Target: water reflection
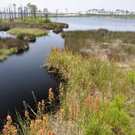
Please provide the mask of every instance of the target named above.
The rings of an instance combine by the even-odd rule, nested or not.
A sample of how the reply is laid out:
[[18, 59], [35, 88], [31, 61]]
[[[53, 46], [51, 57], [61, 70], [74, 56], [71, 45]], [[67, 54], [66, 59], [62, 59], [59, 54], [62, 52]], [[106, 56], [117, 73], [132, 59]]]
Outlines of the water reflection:
[[42, 68], [41, 65], [45, 62], [47, 62], [47, 58], [50, 52], [53, 47], [63, 48], [64, 46], [64, 41], [61, 37], [60, 35], [57, 35], [51, 32], [50, 32], [48, 36], [39, 38], [37, 40], [35, 43], [31, 43], [29, 44], [30, 48], [27, 52], [19, 54], [20, 55], [14, 55], [8, 58], [4, 63], [0, 63], [0, 117], [1, 119], [6, 116], [7, 112], [14, 112], [14, 109], [17, 108], [17, 110], [22, 110], [23, 107], [22, 102], [24, 100], [28, 103], [32, 105], [34, 103], [32, 95], [33, 90], [37, 98], [37, 100], [44, 99], [48, 94], [48, 90], [50, 87], [54, 89], [56, 89], [58, 85], [57, 81], [48, 74], [47, 70]]

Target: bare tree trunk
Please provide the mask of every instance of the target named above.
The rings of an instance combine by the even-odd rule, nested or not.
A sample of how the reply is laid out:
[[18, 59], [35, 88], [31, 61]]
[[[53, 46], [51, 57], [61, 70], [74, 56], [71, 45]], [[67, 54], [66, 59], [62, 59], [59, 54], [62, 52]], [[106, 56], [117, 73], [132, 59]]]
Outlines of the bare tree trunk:
[[0, 11], [0, 20], [2, 20], [2, 11]]

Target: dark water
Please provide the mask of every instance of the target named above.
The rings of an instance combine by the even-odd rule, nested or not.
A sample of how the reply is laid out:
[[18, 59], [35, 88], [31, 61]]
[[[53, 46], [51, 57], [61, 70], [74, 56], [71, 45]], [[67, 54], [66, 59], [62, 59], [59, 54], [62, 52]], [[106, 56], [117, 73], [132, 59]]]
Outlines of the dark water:
[[13, 112], [14, 108], [21, 109], [22, 107], [22, 101], [25, 100], [26, 102], [31, 104], [33, 101], [32, 92], [33, 90], [38, 100], [43, 99], [48, 95], [47, 91], [50, 87], [51, 88], [55, 89], [58, 85], [55, 79], [54, 79], [48, 74], [47, 70], [44, 69], [40, 66], [45, 62], [47, 62], [47, 57], [53, 47], [57, 47], [62, 48], [64, 47], [64, 42], [62, 38], [58, 35], [49, 32], [49, 36], [45, 37], [38, 38], [36, 42], [30, 44], [30, 49], [26, 52], [22, 54], [18, 55], [14, 55], [10, 57], [5, 61], [2, 63], [0, 63], [0, 117], [3, 118], [7, 113], [8, 112]]
[[[28, 51], [23, 53], [24, 54], [10, 56], [7, 60], [1, 63], [0, 64], [0, 119], [2, 119], [8, 112], [12, 112], [16, 107], [18, 111], [19, 110], [22, 109], [22, 101], [24, 100], [28, 103], [32, 104], [33, 102], [32, 92], [33, 90], [38, 100], [45, 98], [47, 95], [47, 91], [50, 87], [54, 89], [56, 88], [58, 84], [56, 80], [49, 75], [46, 69], [44, 69], [40, 66], [45, 62], [46, 64], [48, 56], [52, 48], [56, 47], [61, 48], [65, 47], [64, 46], [64, 41], [61, 37], [60, 35], [57, 35], [51, 32], [50, 32], [48, 36], [38, 38], [36, 42], [30, 44], [30, 47]], [[118, 18], [104, 17], [81, 17], [83, 18], [77, 17], [64, 17], [60, 18], [52, 18], [52, 20], [60, 22], [64, 22], [69, 24], [69, 29], [67, 30], [82, 30], [100, 28], [107, 28], [111, 30], [133, 31], [135, 31], [135, 19]], [[8, 35], [4, 32], [5, 33], [1, 32], [0, 35], [3, 37], [10, 36], [12, 35]]]

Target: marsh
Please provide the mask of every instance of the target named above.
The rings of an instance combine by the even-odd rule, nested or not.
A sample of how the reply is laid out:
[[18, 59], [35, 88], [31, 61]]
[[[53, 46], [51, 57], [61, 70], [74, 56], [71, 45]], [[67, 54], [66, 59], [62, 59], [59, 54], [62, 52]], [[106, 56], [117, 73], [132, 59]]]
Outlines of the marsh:
[[[48, 72], [46, 69], [42, 68], [42, 64], [47, 63], [47, 60], [52, 48], [64, 48], [64, 44], [66, 47], [66, 42], [64, 38], [62, 38], [60, 34], [55, 34], [51, 31], [50, 31], [47, 36], [37, 37], [37, 39], [35, 43], [28, 43], [29, 47], [29, 50], [21, 54], [17, 55], [16, 54], [11, 56], [6, 60], [1, 63], [0, 64], [0, 87], [1, 85], [0, 92], [0, 117], [6, 116], [9, 112], [13, 113], [15, 108], [20, 111], [22, 111], [23, 106], [22, 101], [24, 100], [31, 105], [32, 105], [34, 101], [33, 100], [32, 91], [34, 91], [35, 95], [37, 98], [37, 100], [43, 99], [47, 96], [49, 87], [56, 89], [58, 85], [57, 80], [48, 74]], [[66, 30], [87, 30], [103, 28], [110, 30], [125, 31], [135, 31], [135, 19], [123, 18], [118, 18], [98, 17], [100, 18], [94, 17], [87, 18], [85, 17], [70, 17], [64, 18], [66, 17], [61, 17], [59, 18], [50, 18], [53, 19], [51, 20], [70, 24], [69, 25], [69, 29]], [[8, 37], [12, 36], [5, 32], [1, 32], [1, 37]], [[73, 47], [77, 48], [77, 44], [73, 44], [75, 45], [71, 47]], [[73, 40], [69, 41], [72, 45]]]

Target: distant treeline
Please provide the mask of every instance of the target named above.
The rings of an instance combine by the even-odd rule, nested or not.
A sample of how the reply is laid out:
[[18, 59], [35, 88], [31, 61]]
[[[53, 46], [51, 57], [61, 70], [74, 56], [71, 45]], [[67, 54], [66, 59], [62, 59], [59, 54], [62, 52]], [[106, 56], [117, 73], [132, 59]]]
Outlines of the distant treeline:
[[25, 19], [23, 18], [28, 17], [32, 17], [36, 18], [37, 16], [44, 17], [48, 18], [48, 10], [46, 8], [42, 10], [42, 11], [38, 9], [36, 5], [29, 3], [28, 2], [27, 6], [23, 7], [17, 7], [16, 4], [13, 4], [13, 6], [8, 8], [4, 8], [3, 10], [0, 10], [0, 19], [3, 20], [8, 19], [13, 20], [17, 18]]

